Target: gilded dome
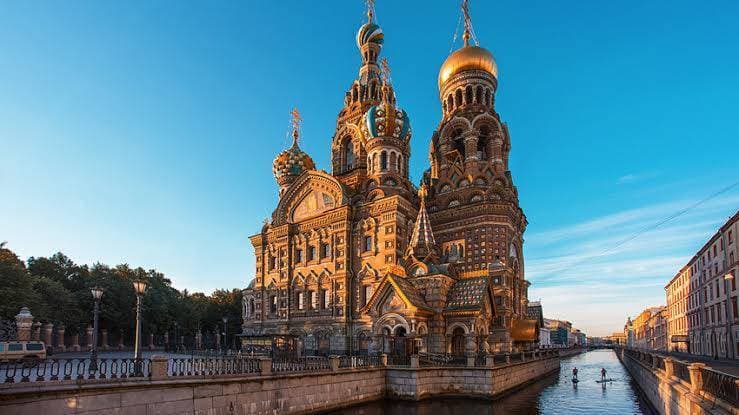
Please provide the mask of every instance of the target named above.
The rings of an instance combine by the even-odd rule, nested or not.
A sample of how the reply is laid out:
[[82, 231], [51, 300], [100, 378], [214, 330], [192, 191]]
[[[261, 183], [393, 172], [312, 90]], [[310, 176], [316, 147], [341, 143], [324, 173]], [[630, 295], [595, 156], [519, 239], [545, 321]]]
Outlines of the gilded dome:
[[362, 46], [367, 43], [375, 43], [382, 46], [384, 39], [384, 35], [382, 30], [376, 23], [368, 22], [361, 26], [357, 33], [357, 46], [361, 49]]
[[315, 169], [315, 165], [311, 157], [300, 149], [295, 139], [292, 146], [279, 154], [275, 159], [273, 163], [273, 173], [278, 182], [282, 177], [293, 176], [297, 177], [305, 171]]
[[451, 54], [446, 60], [441, 67], [438, 80], [439, 88], [441, 88], [445, 82], [458, 73], [469, 70], [479, 70], [487, 72], [497, 79], [498, 73], [497, 65], [491, 52], [484, 48], [477, 46], [464, 46]]

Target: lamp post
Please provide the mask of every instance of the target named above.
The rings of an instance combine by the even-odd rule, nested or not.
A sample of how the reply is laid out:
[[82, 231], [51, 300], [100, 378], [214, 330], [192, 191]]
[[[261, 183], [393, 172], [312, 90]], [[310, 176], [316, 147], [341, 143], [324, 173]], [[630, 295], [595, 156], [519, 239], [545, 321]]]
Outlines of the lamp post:
[[731, 300], [729, 288], [729, 283], [736, 277], [731, 273], [727, 273], [724, 277], [724, 284], [726, 299], [726, 312], [727, 338], [728, 342], [727, 347], [727, 358], [735, 358], [734, 342], [733, 338], [733, 334], [731, 329], [731, 325], [734, 320], [736, 316], [731, 315], [731, 309], [730, 304]]
[[91, 293], [93, 297], [94, 301], [93, 334], [91, 356], [90, 371], [98, 371], [97, 356], [97, 342], [98, 344], [97, 335], [98, 331], [99, 311], [99, 305], [101, 298], [103, 294], [103, 289], [96, 286], [91, 289]]
[[226, 316], [225, 315], [222, 319], [224, 326], [224, 335], [223, 344], [224, 356], [227, 352], [227, 348], [228, 346], [227, 339], [227, 327], [228, 317]]
[[141, 338], [141, 299], [146, 289], [146, 282], [142, 280], [134, 280], [133, 284], [135, 291], [137, 300], [136, 305], [136, 330], [135, 335], [134, 358], [137, 363], [141, 358], [140, 344]]

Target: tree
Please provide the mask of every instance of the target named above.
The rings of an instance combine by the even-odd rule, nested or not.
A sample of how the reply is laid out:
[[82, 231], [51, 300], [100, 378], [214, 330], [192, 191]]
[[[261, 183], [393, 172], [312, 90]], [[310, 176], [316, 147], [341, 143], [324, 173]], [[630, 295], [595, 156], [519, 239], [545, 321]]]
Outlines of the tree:
[[31, 278], [24, 264], [15, 253], [5, 247], [5, 242], [0, 247], [0, 319], [12, 320], [22, 307], [30, 307], [32, 314], [39, 304], [39, 299], [38, 295], [34, 289]]

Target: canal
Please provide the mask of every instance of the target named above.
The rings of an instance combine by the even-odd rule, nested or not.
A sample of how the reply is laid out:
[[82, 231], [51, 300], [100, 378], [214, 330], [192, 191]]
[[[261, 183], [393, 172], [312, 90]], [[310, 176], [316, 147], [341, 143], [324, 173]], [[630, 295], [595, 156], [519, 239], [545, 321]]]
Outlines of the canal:
[[[538, 381], [495, 401], [459, 398], [433, 399], [415, 402], [385, 400], [352, 407], [329, 413], [333, 415], [382, 415], [440, 415], [465, 414], [510, 415], [549, 414], [553, 415], [570, 414], [638, 414], [651, 415], [655, 413], [637, 392], [637, 387], [612, 350], [598, 350], [562, 359], [560, 372]], [[613, 382], [601, 384], [595, 382], [600, 379], [600, 368], [605, 368]], [[571, 375], [573, 367], [577, 367], [579, 383], [573, 384]]]

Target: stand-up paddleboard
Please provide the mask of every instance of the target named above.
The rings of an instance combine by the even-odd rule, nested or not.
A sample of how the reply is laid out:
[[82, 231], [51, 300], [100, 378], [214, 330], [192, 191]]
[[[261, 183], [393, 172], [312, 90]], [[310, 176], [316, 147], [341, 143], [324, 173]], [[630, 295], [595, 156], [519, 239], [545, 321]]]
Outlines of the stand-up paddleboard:
[[610, 379], [600, 380], [596, 380], [596, 383], [600, 383], [613, 382], [613, 379], [609, 378]]
[[572, 381], [573, 383], [577, 383], [580, 381], [576, 378], [573, 378]]

